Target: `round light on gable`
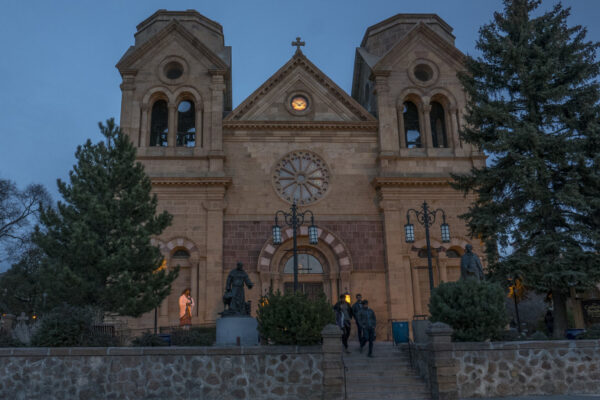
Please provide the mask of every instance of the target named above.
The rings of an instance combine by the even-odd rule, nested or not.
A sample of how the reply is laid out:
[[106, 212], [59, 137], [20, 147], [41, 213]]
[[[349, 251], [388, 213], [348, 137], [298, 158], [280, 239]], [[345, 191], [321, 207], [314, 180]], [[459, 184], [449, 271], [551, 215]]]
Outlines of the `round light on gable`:
[[305, 111], [308, 107], [309, 104], [308, 99], [304, 96], [300, 95], [296, 95], [291, 98], [290, 103], [291, 108], [295, 111]]

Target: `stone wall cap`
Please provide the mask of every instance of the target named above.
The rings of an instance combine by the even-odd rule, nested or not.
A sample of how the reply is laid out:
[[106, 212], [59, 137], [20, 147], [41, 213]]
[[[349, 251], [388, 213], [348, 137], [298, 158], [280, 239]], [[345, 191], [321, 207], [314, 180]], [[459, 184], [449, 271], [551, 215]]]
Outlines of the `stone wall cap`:
[[44, 347], [28, 348], [30, 347], [14, 348], [0, 348], [0, 357], [18, 357], [41, 356], [59, 357], [72, 356], [127, 356], [150, 355], [170, 355], [174, 356], [183, 355], [187, 356], [200, 355], [212, 356], [225, 355], [297, 354], [323, 354], [321, 345], [304, 346], [286, 345], [269, 345], [267, 346], [210, 346], [206, 347], [198, 346], [123, 347], [56, 347], [52, 348]]
[[334, 337], [338, 338], [342, 336], [342, 333], [340, 329], [337, 325], [331, 324], [329, 324], [325, 326], [321, 332], [322, 337], [327, 337], [329, 338]]
[[426, 329], [426, 333], [431, 336], [448, 336], [452, 335], [453, 331], [453, 330], [450, 325], [446, 324], [442, 322], [434, 322]]

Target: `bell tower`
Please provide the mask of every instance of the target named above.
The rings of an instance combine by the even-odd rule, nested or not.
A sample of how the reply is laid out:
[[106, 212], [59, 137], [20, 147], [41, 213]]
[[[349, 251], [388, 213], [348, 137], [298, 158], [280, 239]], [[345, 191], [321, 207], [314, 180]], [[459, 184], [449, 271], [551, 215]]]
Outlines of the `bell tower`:
[[173, 216], [172, 225], [164, 231], [160, 238], [153, 239], [160, 248], [168, 268], [180, 266], [179, 276], [172, 286], [172, 292], [159, 308], [158, 325], [167, 326], [177, 323], [179, 293], [188, 288], [200, 307], [194, 308], [192, 317], [197, 321], [211, 322], [215, 320], [223, 282], [223, 218], [225, 207], [225, 193], [232, 180], [224, 174], [223, 117], [232, 109], [231, 82], [231, 47], [225, 45], [222, 26], [193, 10], [181, 11], [159, 10], [137, 26], [134, 45], [129, 48], [116, 65], [122, 77], [122, 90], [121, 127], [137, 148], [137, 156], [151, 179], [153, 191], [157, 196], [160, 209], [167, 209]]
[[[206, 175], [222, 172], [223, 164], [222, 123], [223, 115], [231, 110], [231, 47], [225, 46], [222, 26], [193, 10], [183, 11], [159, 10], [137, 26], [134, 45], [129, 48], [118, 63], [117, 67], [123, 79], [122, 94], [121, 127], [130, 137], [138, 149], [138, 155], [150, 176], [189, 176], [191, 168], [197, 173], [201, 171]], [[174, 169], [174, 164], [186, 167]], [[159, 162], [168, 159], [168, 163]]]

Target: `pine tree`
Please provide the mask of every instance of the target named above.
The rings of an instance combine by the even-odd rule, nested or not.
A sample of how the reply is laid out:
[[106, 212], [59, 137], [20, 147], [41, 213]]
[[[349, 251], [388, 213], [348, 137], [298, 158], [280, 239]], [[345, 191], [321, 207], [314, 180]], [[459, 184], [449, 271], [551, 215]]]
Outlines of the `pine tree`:
[[525, 286], [543, 293], [552, 293], [555, 313], [554, 337], [562, 337], [566, 324], [566, 300], [572, 289], [585, 291], [600, 281], [600, 129], [599, 86], [596, 80], [600, 67], [595, 58], [599, 45], [585, 40], [586, 30], [580, 26], [567, 27], [567, 19], [570, 11], [559, 4], [542, 15], [533, 18], [532, 13], [540, 4], [541, 0], [505, 0], [503, 13], [495, 13], [493, 21], [481, 28], [477, 46], [481, 53], [480, 58], [466, 57], [466, 72], [460, 77], [468, 96], [466, 126], [461, 133], [463, 140], [478, 147], [489, 156], [487, 168], [473, 169], [469, 175], [455, 176], [457, 189], [478, 194], [478, 198], [464, 216], [472, 234], [486, 241], [490, 271], [499, 279], [520, 278]]
[[67, 304], [92, 306], [102, 311], [137, 317], [154, 308], [170, 293], [170, 286], [177, 275], [177, 271], [158, 270], [162, 261], [159, 249], [150, 243], [151, 237], [159, 235], [171, 222], [172, 217], [166, 211], [156, 214], [157, 202], [156, 196], [151, 194], [151, 183], [140, 163], [135, 161], [135, 148], [111, 118], [105, 125], [98, 123], [106, 142], [94, 144], [89, 140], [75, 151], [77, 162], [70, 174], [70, 185], [58, 179], [58, 189], [65, 202], [59, 202], [56, 209], [46, 208], [41, 215], [42, 227], [36, 229], [34, 240], [45, 254], [42, 270], [42, 277], [49, 305]]

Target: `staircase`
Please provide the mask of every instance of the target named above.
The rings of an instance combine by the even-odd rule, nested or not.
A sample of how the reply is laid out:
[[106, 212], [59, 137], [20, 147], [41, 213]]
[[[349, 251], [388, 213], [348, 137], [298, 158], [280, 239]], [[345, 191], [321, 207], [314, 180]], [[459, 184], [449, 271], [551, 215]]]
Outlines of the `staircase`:
[[367, 357], [368, 343], [361, 354], [357, 342], [349, 344], [350, 353], [343, 353], [343, 359], [346, 370], [346, 399], [351, 400], [359, 399], [372, 400], [387, 400], [391, 399], [404, 400], [431, 400], [430, 392], [425, 383], [410, 366], [407, 347], [396, 348], [391, 342], [374, 342], [373, 358]]

